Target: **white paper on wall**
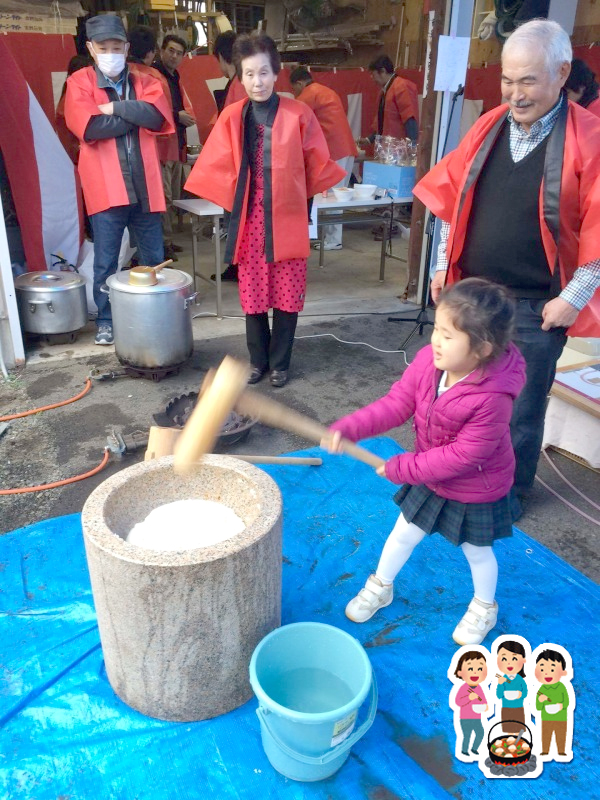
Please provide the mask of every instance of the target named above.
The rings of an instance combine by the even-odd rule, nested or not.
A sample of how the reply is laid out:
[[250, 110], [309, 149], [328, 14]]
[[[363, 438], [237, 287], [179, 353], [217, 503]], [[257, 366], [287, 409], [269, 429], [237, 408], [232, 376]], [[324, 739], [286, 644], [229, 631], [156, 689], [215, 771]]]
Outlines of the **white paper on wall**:
[[439, 91], [457, 91], [460, 85], [465, 84], [469, 52], [471, 40], [467, 37], [439, 36], [438, 51], [434, 90]]

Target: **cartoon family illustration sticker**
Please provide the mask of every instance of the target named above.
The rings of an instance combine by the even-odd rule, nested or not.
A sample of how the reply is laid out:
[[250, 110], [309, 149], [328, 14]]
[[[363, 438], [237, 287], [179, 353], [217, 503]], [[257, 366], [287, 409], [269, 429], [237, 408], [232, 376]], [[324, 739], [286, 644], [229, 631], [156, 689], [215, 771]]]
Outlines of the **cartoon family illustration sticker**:
[[559, 644], [543, 643], [532, 650], [528, 641], [517, 634], [496, 638], [490, 652], [482, 645], [461, 647], [454, 655], [447, 674], [453, 685], [449, 698], [449, 704], [454, 713], [454, 727], [456, 734], [455, 756], [465, 763], [476, 763], [488, 778], [535, 778], [542, 772], [544, 763], [550, 761], [567, 762], [572, 759], [573, 718], [576, 701], [572, 685], [573, 673], [572, 659], [567, 651]]

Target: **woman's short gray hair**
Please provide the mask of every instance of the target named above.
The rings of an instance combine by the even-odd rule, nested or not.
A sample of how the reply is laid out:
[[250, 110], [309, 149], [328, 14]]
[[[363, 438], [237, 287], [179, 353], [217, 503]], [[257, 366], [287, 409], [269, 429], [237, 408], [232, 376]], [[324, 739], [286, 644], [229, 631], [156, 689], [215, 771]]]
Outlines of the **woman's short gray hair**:
[[553, 75], [557, 74], [561, 65], [565, 62], [572, 62], [572, 48], [569, 36], [563, 28], [556, 22], [544, 19], [535, 19], [520, 25], [509, 37], [503, 46], [503, 55], [517, 49], [536, 50], [541, 51], [545, 58], [547, 71]]

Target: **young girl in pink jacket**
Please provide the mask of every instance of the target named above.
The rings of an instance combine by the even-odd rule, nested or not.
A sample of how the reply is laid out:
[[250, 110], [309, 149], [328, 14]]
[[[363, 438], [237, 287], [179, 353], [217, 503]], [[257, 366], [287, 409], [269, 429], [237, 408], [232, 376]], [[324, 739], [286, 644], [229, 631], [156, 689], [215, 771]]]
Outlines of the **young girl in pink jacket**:
[[459, 645], [479, 644], [496, 624], [498, 608], [495, 598], [498, 568], [492, 548], [493, 540], [513, 534], [510, 495], [515, 463], [509, 428], [513, 404], [525, 381], [525, 363], [518, 349], [510, 341], [515, 306], [506, 289], [482, 279], [469, 278], [447, 288], [439, 298], [431, 344], [420, 350], [399, 381], [394, 383], [387, 395], [331, 425], [333, 437], [322, 444], [337, 453], [341, 436], [354, 441], [388, 431], [414, 417], [415, 451], [390, 458], [377, 473], [402, 486], [394, 498], [402, 512], [383, 549], [376, 572], [369, 577], [364, 588], [346, 607], [347, 618], [362, 623], [393, 601], [393, 580], [425, 535], [437, 532], [462, 549], [470, 566], [475, 594], [452, 636]]

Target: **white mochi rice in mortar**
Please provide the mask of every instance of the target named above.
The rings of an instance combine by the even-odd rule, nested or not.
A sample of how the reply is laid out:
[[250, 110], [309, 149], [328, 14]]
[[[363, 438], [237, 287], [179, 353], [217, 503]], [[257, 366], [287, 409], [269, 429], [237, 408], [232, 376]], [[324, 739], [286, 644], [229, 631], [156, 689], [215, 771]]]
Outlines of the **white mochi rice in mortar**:
[[207, 547], [224, 541], [242, 532], [245, 528], [244, 522], [230, 507], [218, 502], [200, 499], [186, 499], [163, 504], [150, 512], [144, 521], [136, 524], [125, 538], [127, 542], [143, 548], [160, 551], [179, 551]]

